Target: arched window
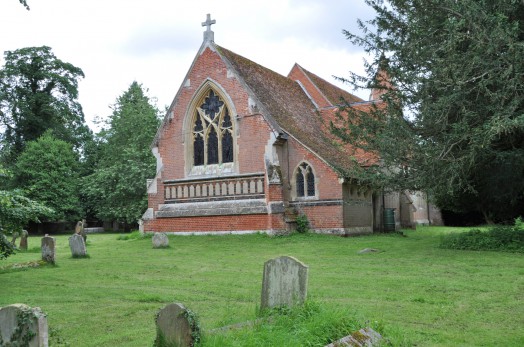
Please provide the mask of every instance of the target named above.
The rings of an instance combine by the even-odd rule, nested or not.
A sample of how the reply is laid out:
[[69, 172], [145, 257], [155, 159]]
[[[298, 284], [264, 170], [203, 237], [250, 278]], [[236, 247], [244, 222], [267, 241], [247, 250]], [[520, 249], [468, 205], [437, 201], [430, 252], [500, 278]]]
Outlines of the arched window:
[[295, 176], [296, 196], [299, 197], [314, 197], [316, 194], [315, 183], [315, 179], [313, 171], [310, 165], [306, 163], [302, 163], [297, 167]]
[[229, 110], [222, 99], [211, 89], [205, 95], [200, 104], [196, 108], [193, 126], [193, 162], [194, 166], [229, 163], [234, 162], [233, 147], [233, 127]]

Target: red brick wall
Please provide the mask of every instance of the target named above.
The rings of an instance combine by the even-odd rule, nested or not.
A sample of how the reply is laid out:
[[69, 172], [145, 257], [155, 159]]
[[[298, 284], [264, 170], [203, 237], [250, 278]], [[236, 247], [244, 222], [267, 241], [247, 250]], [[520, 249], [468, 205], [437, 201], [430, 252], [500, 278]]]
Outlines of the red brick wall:
[[144, 226], [144, 231], [169, 232], [204, 232], [227, 231], [265, 231], [271, 229], [270, 220], [268, 220], [268, 215], [262, 214], [256, 215], [239, 215], [217, 216], [188, 217], [172, 218], [162, 218], [145, 221]]

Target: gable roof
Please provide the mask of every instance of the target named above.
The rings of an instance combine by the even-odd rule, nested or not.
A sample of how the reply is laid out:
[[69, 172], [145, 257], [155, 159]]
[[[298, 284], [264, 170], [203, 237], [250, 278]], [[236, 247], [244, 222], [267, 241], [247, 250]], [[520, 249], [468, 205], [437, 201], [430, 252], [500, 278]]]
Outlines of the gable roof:
[[[364, 100], [334, 85], [305, 69], [298, 64], [296, 64], [288, 76], [289, 78], [294, 69], [298, 69], [317, 89], [322, 95], [330, 104], [331, 106], [335, 106], [343, 104], [342, 99], [348, 103], [360, 102], [364, 101]], [[299, 77], [298, 80], [302, 81]]]
[[[297, 140], [322, 159], [336, 171], [342, 174], [357, 163], [363, 166], [368, 166], [374, 163], [376, 157], [370, 153], [355, 150], [348, 145], [344, 144], [329, 131], [329, 117], [325, 116], [324, 112], [319, 112], [310, 98], [298, 83], [291, 79], [275, 72], [218, 45], [214, 45], [217, 51], [238, 77], [249, 89], [253, 93], [270, 124], [275, 123], [289, 135]], [[340, 104], [340, 96], [336, 97], [337, 90], [350, 94], [337, 87], [331, 85], [314, 74], [309, 73], [313, 83], [321, 83], [322, 87], [316, 86], [327, 93], [329, 97], [338, 99]], [[335, 109], [329, 111], [335, 113]], [[357, 100], [362, 100], [353, 96]]]

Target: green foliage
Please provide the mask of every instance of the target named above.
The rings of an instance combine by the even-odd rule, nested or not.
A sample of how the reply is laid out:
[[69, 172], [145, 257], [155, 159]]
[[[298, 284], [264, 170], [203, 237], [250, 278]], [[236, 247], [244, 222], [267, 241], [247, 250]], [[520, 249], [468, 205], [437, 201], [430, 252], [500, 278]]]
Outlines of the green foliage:
[[15, 247], [12, 243], [8, 241], [7, 237], [0, 231], [0, 259], [3, 259], [8, 257], [14, 253], [15, 251]]
[[516, 222], [514, 226], [499, 225], [491, 227], [486, 231], [475, 229], [465, 233], [453, 233], [443, 236], [440, 245], [441, 248], [464, 250], [489, 251], [504, 251], [524, 253], [524, 230], [520, 217]]
[[56, 212], [47, 218], [53, 220], [61, 220], [74, 221], [82, 217], [78, 191], [78, 163], [77, 156], [73, 150], [71, 145], [61, 140], [54, 138], [51, 132], [47, 132], [35, 141], [28, 142], [26, 148], [20, 155], [13, 171], [14, 178], [16, 185], [22, 189], [27, 197], [52, 208]]
[[84, 179], [86, 198], [93, 202], [97, 217], [106, 220], [115, 220], [128, 223], [135, 223], [141, 216], [147, 207], [146, 179], [154, 177], [156, 164], [154, 156], [150, 153], [150, 146], [159, 124], [158, 111], [155, 107], [151, 105], [151, 101], [142, 88], [137, 82], [133, 82], [125, 93], [117, 99], [113, 109], [113, 113], [106, 123], [106, 127], [98, 134], [99, 142], [98, 162], [95, 171]]
[[302, 214], [301, 214], [296, 217], [296, 225], [297, 223], [296, 231], [299, 233], [307, 233], [309, 230], [309, 221], [306, 215]]
[[35, 140], [42, 136], [46, 130], [51, 129], [56, 137], [74, 145], [75, 149], [80, 149], [87, 138], [92, 135], [85, 124], [82, 109], [77, 100], [78, 96], [78, 79], [83, 78], [84, 74], [81, 69], [58, 59], [52, 52], [50, 47], [41, 47], [31, 47], [5, 52], [5, 63], [0, 72], [0, 120], [5, 129], [1, 137], [1, 158], [3, 163], [8, 166], [14, 164], [18, 155], [23, 151], [27, 142]]
[[363, 327], [363, 323], [358, 321], [348, 312], [327, 304], [307, 300], [303, 305], [292, 307], [283, 307], [266, 311], [263, 318], [240, 330], [204, 335], [203, 346], [261, 346], [265, 345], [286, 346], [324, 346], [356, 331]]
[[39, 217], [47, 217], [53, 214], [53, 210], [22, 195], [20, 191], [8, 191], [0, 190], [0, 259], [6, 258], [14, 252], [13, 246], [4, 235], [14, 232], [20, 232], [25, 225], [30, 221], [39, 222]]
[[153, 237], [154, 233], [141, 233], [140, 231], [136, 230], [128, 234], [120, 234], [117, 238], [117, 240], [133, 240], [150, 239]]
[[487, 222], [511, 220], [524, 212], [524, 82], [524, 3], [519, 0], [501, 1], [479, 0], [366, 0], [376, 13], [375, 18], [365, 23], [361, 22], [362, 36], [344, 32], [351, 42], [363, 47], [372, 57], [366, 66], [366, 76], [351, 75], [347, 81], [354, 86], [371, 88], [382, 94], [380, 101], [364, 112], [349, 108], [340, 113], [340, 119], [332, 124], [333, 131], [344, 140], [358, 148], [375, 152], [381, 157], [383, 166], [366, 170], [358, 168], [346, 174], [370, 182], [379, 187], [387, 187], [397, 190], [409, 189], [426, 191], [435, 198], [440, 207], [458, 212], [478, 211], [483, 213]]

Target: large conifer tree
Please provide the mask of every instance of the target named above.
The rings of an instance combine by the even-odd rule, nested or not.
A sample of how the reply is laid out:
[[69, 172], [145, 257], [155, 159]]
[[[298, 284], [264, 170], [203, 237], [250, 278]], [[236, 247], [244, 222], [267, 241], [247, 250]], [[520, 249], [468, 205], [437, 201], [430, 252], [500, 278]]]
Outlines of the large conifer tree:
[[[367, 76], [352, 75], [347, 81], [356, 86], [383, 89], [386, 108], [377, 107], [369, 116], [349, 110], [344, 125], [333, 129], [340, 137], [358, 147], [375, 151], [381, 156], [383, 166], [357, 172], [360, 177], [376, 184], [397, 189], [421, 189], [431, 193], [442, 208], [458, 211], [478, 211], [484, 214], [486, 221], [505, 221], [524, 213], [524, 98], [524, 3], [520, 0], [497, 1], [485, 0], [366, 0], [376, 13], [374, 20], [360, 24], [363, 35], [345, 32], [350, 41], [363, 47], [372, 57], [367, 66]], [[392, 84], [386, 83], [380, 78], [387, 75]], [[383, 74], [376, 74], [382, 68]]]

